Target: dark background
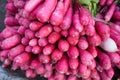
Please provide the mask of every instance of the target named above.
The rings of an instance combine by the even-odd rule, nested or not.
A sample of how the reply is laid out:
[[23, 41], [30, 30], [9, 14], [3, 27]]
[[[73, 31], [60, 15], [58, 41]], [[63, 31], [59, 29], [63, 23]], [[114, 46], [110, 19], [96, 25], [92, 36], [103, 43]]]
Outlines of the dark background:
[[[43, 78], [42, 79], [39, 75], [37, 78], [33, 79], [29, 79], [25, 78], [25, 75], [23, 74], [25, 74], [23, 70], [23, 72], [19, 70], [15, 71], [10, 70], [10, 68], [3, 68], [1, 67], [2, 63], [0, 61], [0, 80], [48, 80]], [[7, 2], [7, 0], [0, 0], [0, 33], [4, 28], [5, 26], [4, 25], [5, 11], [5, 5]]]

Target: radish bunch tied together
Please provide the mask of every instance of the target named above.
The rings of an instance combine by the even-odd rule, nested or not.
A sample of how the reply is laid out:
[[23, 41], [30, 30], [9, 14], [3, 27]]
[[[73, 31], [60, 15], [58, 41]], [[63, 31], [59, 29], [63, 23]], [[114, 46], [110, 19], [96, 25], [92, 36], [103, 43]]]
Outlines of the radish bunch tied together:
[[20, 69], [25, 71], [26, 78], [34, 78], [38, 75], [42, 76], [50, 80], [112, 80], [113, 76], [117, 76], [120, 72], [116, 71], [116, 69], [120, 69], [120, 0], [8, 0], [8, 2], [6, 5], [6, 13], [4, 22], [5, 26], [4, 30], [0, 34], [0, 61], [3, 62], [2, 67], [6, 67], [11, 66], [12, 70]]

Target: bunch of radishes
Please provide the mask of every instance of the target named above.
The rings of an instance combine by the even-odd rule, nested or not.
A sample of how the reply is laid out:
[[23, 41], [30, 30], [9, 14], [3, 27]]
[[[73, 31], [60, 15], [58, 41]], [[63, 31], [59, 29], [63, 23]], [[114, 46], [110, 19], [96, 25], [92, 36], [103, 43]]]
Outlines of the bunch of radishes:
[[[0, 34], [0, 59], [3, 63], [3, 67], [11, 66], [12, 70], [20, 69], [26, 71], [26, 77], [30, 78], [34, 78], [39, 75], [49, 79], [47, 80], [111, 80], [115, 73], [114, 68], [116, 67], [120, 69], [120, 50], [119, 52], [120, 44], [120, 8], [118, 4], [120, 2], [116, 0], [99, 0], [99, 8], [96, 17], [92, 16], [91, 11], [80, 3], [81, 0], [8, 0], [8, 2], [6, 5], [6, 17], [4, 21], [6, 27]], [[88, 0], [89, 2], [94, 3], [94, 0]]]

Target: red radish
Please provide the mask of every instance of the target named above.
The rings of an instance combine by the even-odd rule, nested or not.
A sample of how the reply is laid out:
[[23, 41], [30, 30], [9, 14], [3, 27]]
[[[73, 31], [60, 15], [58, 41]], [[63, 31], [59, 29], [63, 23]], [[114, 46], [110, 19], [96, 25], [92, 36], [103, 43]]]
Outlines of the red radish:
[[14, 0], [14, 4], [16, 8], [21, 8], [19, 9], [24, 8], [25, 2], [24, 0]]
[[79, 37], [79, 32], [73, 27], [71, 27], [69, 31], [69, 35], [73, 37]]
[[97, 46], [101, 44], [101, 40], [102, 41], [100, 36], [96, 33], [97, 34], [95, 34], [92, 36], [88, 36], [88, 39], [89, 45], [93, 46]]
[[41, 65], [40, 61], [36, 58], [37, 59], [33, 59], [30, 64], [30, 68], [32, 69], [36, 69], [37, 68]]
[[20, 69], [22, 70], [26, 70], [30, 68], [29, 60], [28, 62], [22, 65], [20, 65]]
[[105, 71], [108, 77], [111, 78], [114, 76], [114, 72], [113, 68], [109, 68], [111, 69]]
[[41, 54], [42, 48], [41, 47], [37, 45], [38, 46], [33, 46], [32, 49], [33, 54]]
[[95, 47], [90, 47], [88, 48], [88, 52], [90, 52], [90, 53], [94, 58], [97, 57], [97, 51]]
[[79, 51], [77, 47], [75, 46], [71, 46], [68, 51], [67, 53], [69, 57], [69, 58], [74, 59], [78, 58], [79, 54]]
[[[55, 8], [57, 3], [57, 0], [51, 0], [53, 1], [47, 0], [49, 1], [45, 1], [43, 4], [39, 5], [39, 8], [36, 14], [37, 14], [37, 17], [39, 21], [43, 22], [47, 22]], [[49, 8], [48, 6], [49, 4]], [[47, 10], [47, 14], [46, 12]]]
[[100, 0], [100, 5], [103, 6], [106, 4], [106, 0]]
[[109, 20], [113, 17], [112, 16], [114, 13], [116, 6], [117, 5], [113, 3], [110, 7], [110, 8], [107, 13], [106, 12], [105, 19], [107, 21], [111, 21]]
[[50, 61], [50, 56], [48, 55], [40, 54], [39, 57], [39, 61], [42, 63], [49, 63]]
[[43, 64], [41, 65], [35, 69], [36, 73], [40, 75], [45, 75], [43, 74], [47, 71], [46, 70]]
[[54, 76], [55, 80], [66, 80], [66, 76], [65, 75], [60, 73], [56, 71]]
[[8, 54], [10, 59], [13, 60], [14, 58], [15, 57], [23, 52], [24, 52], [25, 48], [24, 46], [20, 44], [21, 45], [18, 45], [15, 47], [11, 49], [10, 48], [9, 54]]
[[16, 13], [17, 11], [17, 10], [13, 3], [11, 2], [9, 3], [7, 3], [6, 6], [6, 10], [10, 11], [11, 12]]
[[43, 47], [47, 45], [48, 43], [47, 38], [40, 38], [38, 41], [39, 46]]
[[52, 29], [52, 25], [49, 24], [45, 25], [37, 32], [39, 33], [35, 35], [40, 38], [44, 38], [48, 36], [52, 31], [53, 27]]
[[[64, 17], [62, 22], [60, 26], [62, 28], [60, 29], [66, 30], [70, 28], [72, 21], [73, 10], [71, 6], [70, 6], [65, 16]], [[68, 0], [66, 0], [66, 1], [67, 1]]]
[[68, 30], [63, 30], [62, 32], [61, 30], [61, 35], [65, 37], [69, 36], [68, 35]]
[[111, 62], [109, 56], [103, 52], [99, 50], [97, 50], [98, 54], [98, 59], [99, 57], [100, 64], [103, 69], [107, 70], [111, 68]]
[[56, 25], [60, 25], [62, 23], [64, 15], [64, 5], [63, 0], [59, 0], [55, 9], [50, 18], [50, 20], [51, 24]]
[[89, 45], [89, 44], [85, 38], [83, 37], [82, 37], [79, 39], [78, 46], [80, 49], [87, 49]]
[[120, 11], [116, 11], [116, 13], [115, 11], [112, 17], [115, 21], [116, 20], [120, 21]]
[[[21, 38], [20, 35], [16, 34], [17, 35], [14, 35], [10, 37], [3, 40], [1, 46], [4, 50], [5, 49], [11, 48], [15, 46], [20, 43]], [[9, 45], [9, 43], [10, 43], [10, 44]]]
[[29, 0], [25, 5], [24, 9], [28, 12], [30, 12], [34, 10], [37, 6], [38, 5], [44, 0], [35, 0], [34, 2], [31, 0]]
[[49, 55], [53, 52], [54, 48], [54, 45], [50, 44], [46, 45], [43, 49], [43, 54], [45, 55]]
[[72, 69], [77, 69], [79, 64], [79, 60], [77, 59], [69, 59], [69, 67]]
[[79, 11], [75, 11], [74, 15], [73, 16], [73, 25], [76, 30], [78, 30], [78, 32], [82, 32], [83, 28], [83, 26], [80, 22], [79, 15]]
[[25, 33], [25, 37], [29, 39], [31, 39], [35, 37], [35, 33], [29, 29], [26, 29], [24, 35]]
[[17, 32], [22, 35], [23, 35], [26, 29], [26, 27], [22, 26], [19, 27]]
[[37, 38], [34, 38], [30, 40], [29, 43], [30, 46], [36, 46], [37, 44]]
[[22, 65], [29, 61], [31, 57], [30, 53], [27, 53], [25, 52], [19, 55], [14, 58], [14, 62], [19, 65]]
[[[36, 31], [40, 29], [41, 28], [43, 24], [41, 22], [37, 21], [32, 21], [34, 22], [31, 22], [29, 26], [32, 31]], [[39, 1], [40, 0], [38, 0], [38, 1]]]
[[80, 54], [80, 58], [81, 62], [85, 65], [91, 65], [93, 62], [92, 63], [93, 57], [88, 51], [84, 50], [79, 50]]
[[[61, 59], [61, 61], [60, 59], [56, 65], [56, 70], [61, 74], [63, 74], [67, 72], [68, 70], [68, 61], [66, 56], [63, 56]], [[63, 67], [63, 65], [64, 65], [64, 66]]]
[[64, 3], [64, 14], [66, 14], [66, 13], [69, 8], [70, 5], [71, 7], [72, 0], [65, 0]]
[[17, 30], [13, 28], [7, 27], [1, 32], [2, 37], [7, 38], [12, 36], [16, 34], [17, 32]]
[[98, 33], [102, 39], [103, 40], [105, 40], [109, 38], [110, 36], [110, 30], [109, 26], [102, 22], [96, 22], [95, 25], [95, 27]]
[[91, 74], [91, 78], [94, 80], [100, 80], [100, 76], [97, 70], [95, 69], [93, 70], [92, 70]]
[[56, 32], [52, 32], [48, 37], [48, 42], [52, 44], [56, 43], [60, 38], [62, 36], [60, 34]]
[[52, 64], [51, 63], [47, 63], [46, 65], [45, 63], [45, 69], [48, 71], [52, 71], [54, 68]]
[[30, 46], [26, 46], [25, 49], [26, 52], [32, 52], [32, 47]]
[[55, 49], [52, 53], [51, 55], [51, 59], [56, 62], [57, 61], [61, 59], [63, 55], [63, 52], [58, 49]]
[[77, 77], [75, 75], [71, 75], [66, 79], [69, 80], [77, 80]]
[[68, 36], [67, 41], [68, 41], [70, 45], [77, 45], [78, 41], [79, 41], [79, 37], [76, 37]]
[[28, 69], [27, 71], [26, 69], [26, 77], [29, 78], [30, 78], [33, 73], [33, 70], [32, 69]]
[[[61, 51], [65, 52], [68, 51], [70, 45], [69, 44], [66, 40], [60, 40], [58, 43], [58, 47]], [[63, 44], [64, 44], [64, 45], [63, 46]]]
[[105, 72], [105, 71], [102, 72], [98, 74], [100, 75], [102, 80], [111, 80], [111, 78], [109, 78]]
[[24, 36], [21, 40], [21, 43], [24, 45], [28, 45], [29, 41], [30, 40], [25, 37]]
[[7, 67], [11, 64], [11, 60], [9, 59], [5, 59], [2, 65], [2, 67]]
[[96, 68], [96, 61], [94, 60], [92, 60], [92, 64], [87, 66], [89, 67], [88, 68], [92, 70]]
[[54, 26], [53, 28], [55, 32], [61, 32], [61, 28], [58, 26]]
[[53, 72], [54, 71], [46, 71], [44, 75], [45, 78], [48, 78], [52, 76]]
[[9, 51], [10, 50], [4, 50], [0, 52], [0, 61], [2, 61], [2, 62], [7, 58]]
[[10, 26], [17, 26], [18, 25], [18, 21], [12, 16], [8, 16], [10, 17], [6, 17], [4, 21], [5, 25]]
[[110, 52], [112, 53], [107, 53], [110, 58], [112, 63], [119, 63], [120, 61], [120, 55], [119, 54], [115, 52]]

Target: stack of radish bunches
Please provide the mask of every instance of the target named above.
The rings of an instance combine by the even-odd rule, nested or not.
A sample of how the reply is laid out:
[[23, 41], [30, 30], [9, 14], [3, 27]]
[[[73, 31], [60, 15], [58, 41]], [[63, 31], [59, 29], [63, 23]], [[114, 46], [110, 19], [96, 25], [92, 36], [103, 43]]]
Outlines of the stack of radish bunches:
[[0, 61], [3, 62], [2, 67], [6, 67], [10, 66], [12, 70], [20, 69], [25, 71], [26, 78], [34, 78], [38, 75], [42, 76], [50, 80], [112, 80], [114, 75], [120, 74], [114, 70], [115, 68], [120, 69], [120, 0], [8, 0], [6, 7], [5, 21], [4, 19], [5, 26], [4, 30], [0, 34]]

